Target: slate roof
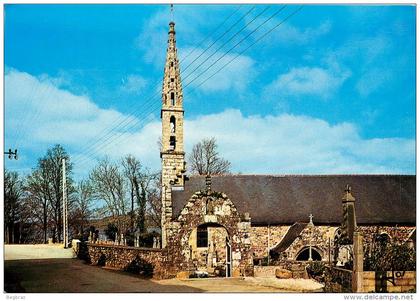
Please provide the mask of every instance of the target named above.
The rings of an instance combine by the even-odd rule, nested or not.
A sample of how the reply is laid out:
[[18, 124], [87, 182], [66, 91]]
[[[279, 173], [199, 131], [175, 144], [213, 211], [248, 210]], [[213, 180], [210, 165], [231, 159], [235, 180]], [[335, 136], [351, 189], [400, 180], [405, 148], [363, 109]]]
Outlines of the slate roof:
[[[250, 212], [252, 224], [293, 224], [297, 222], [307, 222], [310, 214], [314, 214], [314, 224], [340, 224], [342, 219], [342, 197], [347, 183], [352, 187], [352, 193], [355, 198], [356, 215], [358, 224], [416, 224], [416, 177], [412, 175], [281, 175], [277, 176], [257, 175], [226, 175], [224, 176], [212, 176], [212, 190], [226, 193], [236, 206], [240, 213]], [[172, 191], [174, 217], [178, 216], [183, 207], [194, 192], [205, 189], [205, 176], [193, 176], [185, 184], [184, 191]]]

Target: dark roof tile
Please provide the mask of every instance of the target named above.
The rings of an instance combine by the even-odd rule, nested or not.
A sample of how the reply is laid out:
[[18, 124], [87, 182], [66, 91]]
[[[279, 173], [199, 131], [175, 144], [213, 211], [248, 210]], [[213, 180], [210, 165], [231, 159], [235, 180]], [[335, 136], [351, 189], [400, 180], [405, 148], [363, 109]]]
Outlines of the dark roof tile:
[[[409, 175], [293, 175], [276, 176], [256, 175], [227, 175], [225, 176], [212, 176], [212, 190], [226, 193], [236, 206], [240, 213], [250, 212], [252, 224], [290, 224], [309, 221], [309, 214], [314, 214], [314, 223], [341, 223], [342, 204], [341, 200], [347, 183], [352, 187], [352, 193], [356, 200], [356, 215], [358, 224], [415, 224], [416, 218], [416, 177]], [[183, 207], [194, 192], [205, 189], [205, 176], [193, 176], [186, 182], [184, 191], [173, 191], [173, 216], [178, 216]]]

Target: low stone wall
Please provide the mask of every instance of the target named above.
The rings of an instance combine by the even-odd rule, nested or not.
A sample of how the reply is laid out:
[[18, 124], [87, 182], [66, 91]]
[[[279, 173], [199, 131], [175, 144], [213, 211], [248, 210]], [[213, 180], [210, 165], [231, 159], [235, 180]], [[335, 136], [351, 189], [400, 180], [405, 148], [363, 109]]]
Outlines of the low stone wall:
[[363, 271], [363, 292], [374, 292], [378, 293], [387, 292], [392, 293], [411, 292], [415, 292], [416, 286], [416, 271], [389, 271], [385, 272]]
[[352, 293], [352, 271], [350, 270], [340, 268], [336, 267], [331, 267], [327, 266], [325, 272], [325, 292], [344, 293]]
[[254, 277], [275, 277], [275, 269], [285, 269], [291, 272], [293, 278], [297, 279], [300, 278], [308, 279], [309, 277], [306, 270], [306, 267], [309, 263], [305, 261], [279, 261], [274, 263], [276, 265], [264, 266], [254, 266]]
[[78, 257], [94, 265], [98, 265], [121, 270], [129, 271], [138, 274], [159, 279], [167, 278], [164, 258], [163, 249], [141, 248], [124, 246], [100, 244], [82, 243], [78, 243], [77, 252]]
[[254, 277], [274, 277], [275, 275], [275, 270], [279, 268], [278, 266], [254, 266]]

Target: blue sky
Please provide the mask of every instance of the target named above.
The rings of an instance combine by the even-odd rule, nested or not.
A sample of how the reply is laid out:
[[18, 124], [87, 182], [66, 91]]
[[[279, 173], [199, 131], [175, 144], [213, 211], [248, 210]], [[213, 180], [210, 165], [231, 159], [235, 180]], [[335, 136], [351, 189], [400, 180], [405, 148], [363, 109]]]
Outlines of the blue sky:
[[[288, 5], [271, 19], [266, 20], [280, 9], [281, 5], [175, 5], [174, 15], [184, 88], [185, 138], [187, 154], [194, 143], [205, 137], [216, 137], [221, 155], [230, 160], [234, 172], [263, 174], [394, 173], [415, 174], [415, 6], [307, 5], [263, 39], [257, 42], [258, 38], [296, 10], [298, 6]], [[127, 153], [135, 154], [146, 166], [158, 170], [160, 162], [157, 141], [160, 135], [159, 98], [170, 14], [168, 5], [5, 5], [5, 148], [19, 148], [21, 160], [5, 162], [7, 168], [27, 172], [52, 144], [60, 143], [68, 150], [75, 164], [75, 174], [79, 177], [85, 176], [98, 158], [106, 156], [116, 158]], [[233, 61], [203, 84], [199, 84], [230, 60]], [[200, 77], [188, 83], [219, 58], [218, 62]], [[197, 60], [192, 61], [214, 42], [213, 46]], [[256, 45], [242, 53], [254, 41]], [[107, 134], [106, 143], [99, 138]], [[230, 27], [229, 32], [218, 39]]]

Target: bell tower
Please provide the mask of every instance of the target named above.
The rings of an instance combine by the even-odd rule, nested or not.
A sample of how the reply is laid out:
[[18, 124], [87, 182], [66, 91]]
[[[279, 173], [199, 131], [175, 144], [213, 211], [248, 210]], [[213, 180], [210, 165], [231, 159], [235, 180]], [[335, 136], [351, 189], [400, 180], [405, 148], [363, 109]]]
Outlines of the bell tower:
[[183, 94], [180, 73], [180, 68], [177, 53], [175, 33], [175, 24], [172, 20], [169, 24], [168, 42], [162, 90], [162, 107], [161, 112], [162, 128], [161, 155], [162, 173], [161, 181], [162, 187], [162, 247], [165, 247], [167, 243], [167, 233], [172, 217], [172, 204], [171, 191], [177, 189], [183, 189], [184, 183], [185, 164], [184, 157], [185, 157], [183, 139], [183, 119], [184, 115], [183, 104]]

